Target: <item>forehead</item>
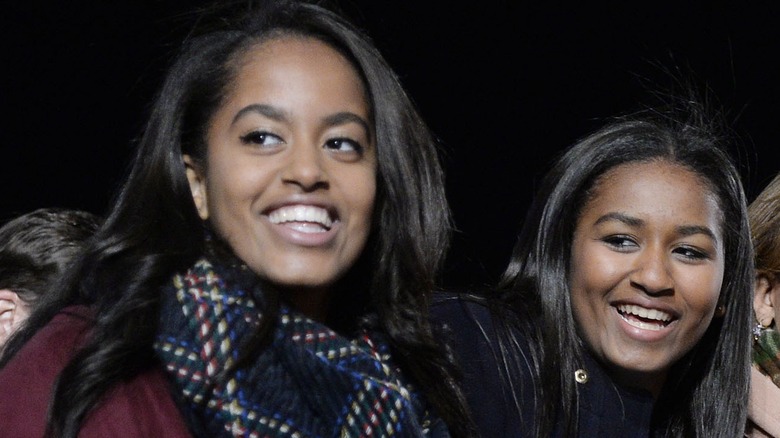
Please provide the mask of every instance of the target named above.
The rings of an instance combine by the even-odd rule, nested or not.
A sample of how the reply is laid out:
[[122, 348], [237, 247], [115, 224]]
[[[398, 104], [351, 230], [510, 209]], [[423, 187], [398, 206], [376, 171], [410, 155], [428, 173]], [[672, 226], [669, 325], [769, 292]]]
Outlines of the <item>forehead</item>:
[[596, 180], [580, 212], [580, 217], [599, 214], [609, 211], [621, 211], [635, 215], [707, 224], [716, 228], [712, 230], [720, 230], [722, 222], [722, 213], [718, 199], [708, 183], [699, 175], [687, 167], [664, 160], [630, 163], [617, 166], [607, 171]]
[[[355, 99], [367, 102], [366, 85], [356, 67], [340, 52], [330, 45], [316, 38], [296, 35], [279, 35], [253, 44], [239, 53], [234, 63], [234, 73], [228, 88], [228, 98], [233, 98], [244, 91], [261, 89], [267, 93], [285, 94], [295, 91], [315, 92], [315, 87], [338, 89], [340, 93], [348, 92], [344, 99]], [[306, 89], [300, 88], [307, 85]]]

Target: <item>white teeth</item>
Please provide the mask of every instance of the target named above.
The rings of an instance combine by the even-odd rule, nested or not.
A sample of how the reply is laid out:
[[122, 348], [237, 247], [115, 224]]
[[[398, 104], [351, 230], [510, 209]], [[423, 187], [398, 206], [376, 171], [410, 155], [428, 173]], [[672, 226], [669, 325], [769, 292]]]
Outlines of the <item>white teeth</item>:
[[307, 232], [317, 232], [322, 230], [318, 227], [314, 227], [310, 224], [319, 224], [323, 227], [330, 228], [333, 222], [326, 210], [322, 208], [308, 205], [297, 205], [278, 208], [269, 214], [269, 219], [272, 224], [279, 224], [289, 222], [294, 222], [298, 223], [295, 227], [298, 231]]
[[319, 224], [295, 222], [290, 226], [297, 231], [304, 233], [319, 233], [324, 231], [323, 227]]
[[[623, 314], [631, 314], [646, 319], [656, 320], [662, 322], [667, 322], [671, 320], [672, 316], [665, 312], [655, 309], [649, 309], [635, 305], [629, 305], [625, 304], [618, 306], [618, 310]], [[637, 321], [637, 325], [641, 322]]]
[[666, 326], [658, 323], [648, 323], [638, 320], [634, 319], [630, 319], [623, 315], [620, 316], [630, 325], [641, 329], [648, 330], [656, 331], [660, 330]]

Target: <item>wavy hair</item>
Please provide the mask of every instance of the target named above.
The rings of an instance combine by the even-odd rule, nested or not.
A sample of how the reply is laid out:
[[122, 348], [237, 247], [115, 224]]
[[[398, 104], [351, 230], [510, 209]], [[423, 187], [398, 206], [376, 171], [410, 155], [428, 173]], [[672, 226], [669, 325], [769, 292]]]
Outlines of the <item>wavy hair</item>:
[[[594, 186], [606, 171], [625, 164], [660, 160], [683, 166], [698, 175], [716, 197], [721, 212], [726, 266], [719, 301], [726, 309], [724, 317], [714, 319], [698, 344], [673, 367], [655, 408], [653, 423], [659, 436], [741, 437], [745, 422], [749, 375], [751, 307], [752, 252], [744, 192], [739, 174], [728, 153], [728, 138], [714, 119], [707, 117], [702, 107], [691, 104], [685, 111], [651, 111], [617, 119], [568, 148], [545, 176], [525, 220], [508, 266], [499, 284], [499, 295], [515, 311], [508, 320], [531, 345], [532, 372], [537, 380], [532, 388], [522, 387], [517, 390], [533, 391], [536, 403], [535, 428], [537, 436], [549, 436], [556, 422], [562, 422], [567, 435], [576, 433], [577, 415], [577, 387], [570, 377], [582, 362], [586, 347], [578, 331], [572, 309], [568, 280], [573, 236], [578, 217]], [[500, 347], [516, 363], [521, 360], [510, 346], [519, 339], [506, 329]], [[523, 386], [505, 376], [512, 387]]]
[[[208, 230], [198, 217], [185, 175], [183, 153], [204, 161], [206, 148], [205, 133], [213, 114], [220, 107], [245, 52], [263, 41], [287, 35], [318, 39], [334, 48], [349, 60], [364, 82], [375, 128], [378, 170], [372, 233], [361, 257], [342, 282], [356, 287], [341, 287], [334, 296], [342, 303], [356, 302], [336, 324], [354, 327], [361, 320], [386, 334], [400, 364], [457, 437], [470, 434], [464, 399], [453, 378], [452, 355], [437, 342], [427, 316], [428, 301], [449, 243], [451, 223], [436, 142], [395, 75], [367, 35], [328, 8], [303, 2], [271, 1], [258, 6], [251, 2], [208, 9], [196, 29], [186, 40], [170, 68], [153, 105], [130, 170], [80, 270], [73, 275], [71, 301], [93, 304], [97, 311], [94, 334], [88, 345], [76, 355], [60, 376], [50, 413], [49, 432], [56, 436], [75, 437], [85, 416], [112, 385], [156, 363], [152, 348], [160, 305], [160, 287], [175, 272], [186, 268], [205, 252]], [[263, 322], [253, 337], [261, 347], [271, 333], [280, 296], [271, 297]], [[39, 328], [54, 312], [53, 308], [37, 316], [36, 324]], [[239, 363], [250, 361], [259, 348], [248, 348]], [[17, 351], [24, 337], [16, 342]]]

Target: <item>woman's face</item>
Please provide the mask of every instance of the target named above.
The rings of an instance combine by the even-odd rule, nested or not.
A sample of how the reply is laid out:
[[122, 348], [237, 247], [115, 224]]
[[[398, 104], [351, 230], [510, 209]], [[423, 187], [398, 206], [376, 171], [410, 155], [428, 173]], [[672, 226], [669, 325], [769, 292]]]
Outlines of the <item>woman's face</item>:
[[695, 346], [708, 328], [715, 312], [724, 275], [724, 255], [721, 212], [716, 197], [695, 174], [683, 167], [664, 161], [621, 165], [605, 173], [598, 181], [592, 197], [583, 206], [575, 228], [571, 257], [570, 288], [574, 315], [582, 336], [592, 351], [617, 381], [629, 386], [647, 389], [657, 396], [671, 366]]
[[195, 204], [202, 219], [209, 219], [213, 227], [252, 270], [288, 292], [291, 300], [300, 307], [312, 307], [311, 313], [316, 313], [328, 288], [352, 266], [362, 251], [370, 232], [376, 188], [376, 155], [370, 111], [362, 81], [350, 63], [331, 47], [317, 40], [298, 37], [282, 37], [259, 44], [244, 55], [231, 88], [222, 106], [213, 116], [207, 135], [207, 154], [205, 168], [200, 168], [186, 155], [187, 172]]

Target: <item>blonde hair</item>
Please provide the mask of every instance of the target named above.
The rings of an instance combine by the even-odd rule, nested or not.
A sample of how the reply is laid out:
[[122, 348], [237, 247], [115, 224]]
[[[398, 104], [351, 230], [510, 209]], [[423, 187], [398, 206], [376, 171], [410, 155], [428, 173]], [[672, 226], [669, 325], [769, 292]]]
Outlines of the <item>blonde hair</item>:
[[780, 172], [772, 180], [748, 207], [748, 213], [751, 230], [751, 236], [754, 248], [756, 271], [765, 274], [780, 275]]

